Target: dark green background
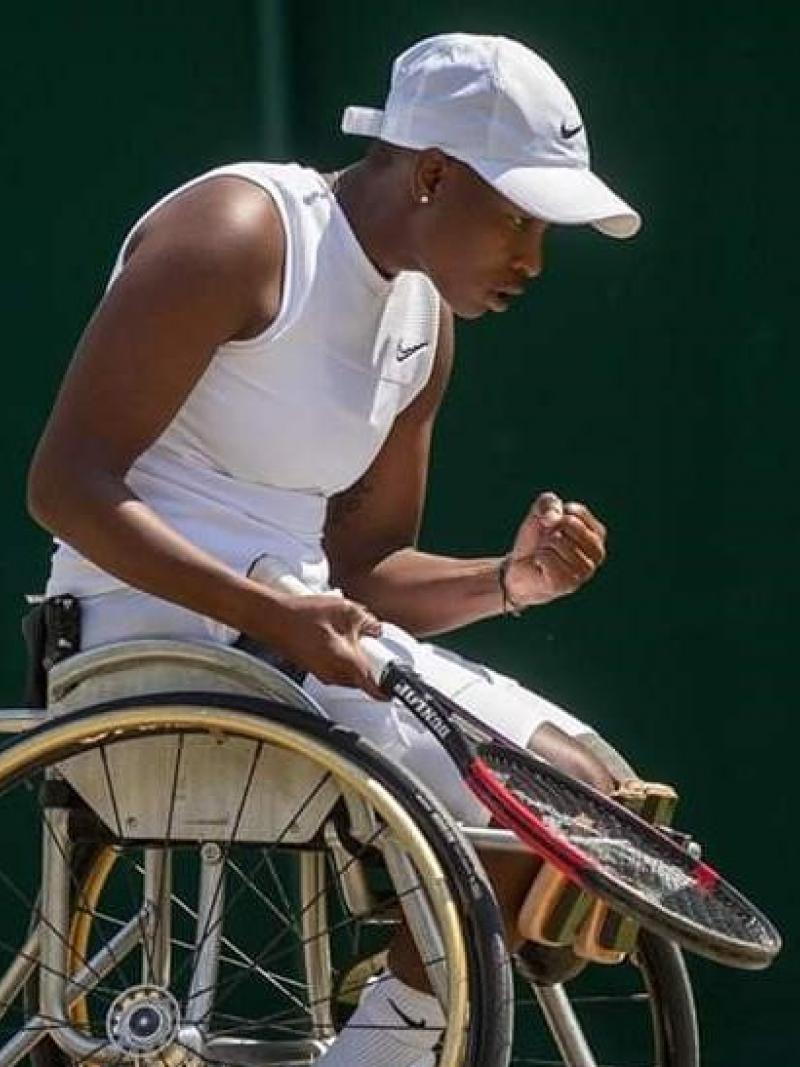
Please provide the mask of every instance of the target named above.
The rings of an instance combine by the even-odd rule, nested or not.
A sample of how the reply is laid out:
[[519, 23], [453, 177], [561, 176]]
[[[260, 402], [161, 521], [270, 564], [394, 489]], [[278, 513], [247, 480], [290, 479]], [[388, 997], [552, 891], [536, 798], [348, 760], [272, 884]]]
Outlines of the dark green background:
[[5, 467], [2, 585], [2, 699], [16, 703], [23, 662], [17, 634], [22, 594], [42, 584], [49, 541], [24, 515], [26, 463], [61, 375], [129, 224], [152, 200], [180, 181], [217, 163], [261, 156], [339, 167], [356, 157], [363, 146], [336, 133], [344, 104], [381, 104], [393, 55], [418, 37], [453, 28], [521, 37], [551, 59], [573, 87], [589, 127], [597, 170], [643, 211], [646, 225], [636, 241], [618, 244], [587, 230], [552, 233], [546, 272], [524, 301], [506, 315], [459, 327], [457, 371], [438, 433], [424, 543], [451, 553], [501, 552], [533, 494], [547, 487], [590, 503], [610, 528], [610, 562], [592, 586], [571, 600], [526, 616], [473, 627], [451, 643], [521, 677], [588, 719], [625, 749], [644, 774], [678, 784], [684, 819], [708, 843], [707, 854], [776, 918], [789, 943], [780, 962], [765, 975], [746, 975], [695, 962], [708, 1067], [789, 1063], [791, 1018], [800, 973], [792, 942], [798, 929], [791, 880], [798, 875], [793, 817], [796, 740], [793, 606], [797, 587], [795, 491], [794, 224], [797, 163], [796, 18], [785, 5], [496, 0], [491, 5], [440, 0], [427, 3], [114, 2], [44, 3], [5, 13], [1, 38], [2, 104], [4, 418], [0, 429]]

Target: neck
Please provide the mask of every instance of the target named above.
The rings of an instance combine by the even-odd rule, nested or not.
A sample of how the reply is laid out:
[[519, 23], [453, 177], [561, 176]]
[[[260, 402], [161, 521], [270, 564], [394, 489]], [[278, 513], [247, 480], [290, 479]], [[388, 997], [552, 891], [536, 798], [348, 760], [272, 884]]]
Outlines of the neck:
[[407, 213], [397, 202], [397, 186], [386, 173], [381, 173], [366, 160], [362, 161], [338, 173], [333, 182], [333, 192], [352, 230], [364, 252], [379, 272], [386, 278], [392, 278], [403, 269], [414, 269], [415, 260], [411, 252], [409, 239], [411, 230]]

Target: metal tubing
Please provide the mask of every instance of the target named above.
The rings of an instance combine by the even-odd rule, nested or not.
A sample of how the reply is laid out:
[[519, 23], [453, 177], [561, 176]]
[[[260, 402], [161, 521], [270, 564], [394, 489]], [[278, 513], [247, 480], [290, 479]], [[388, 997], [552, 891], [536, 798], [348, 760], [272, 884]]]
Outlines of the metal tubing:
[[38, 709], [1, 709], [0, 714], [0, 734], [24, 732], [42, 724], [49, 717], [46, 711]]
[[529, 847], [522, 843], [516, 835], [511, 831], [501, 829], [477, 827], [461, 827], [462, 832], [477, 851], [501, 851], [530, 852]]
[[68, 943], [70, 919], [69, 895], [69, 873], [71, 846], [68, 830], [70, 811], [66, 808], [49, 807], [44, 810], [42, 841], [42, 913], [40, 925], [40, 1013], [52, 1024], [54, 1041], [68, 1054], [89, 1058], [102, 1043], [72, 1032], [67, 1015], [65, 992], [68, 979]]
[[554, 1040], [563, 1058], [565, 1067], [597, 1067], [597, 1062], [588, 1045], [579, 1022], [563, 986], [557, 985], [547, 987], [534, 985], [533, 990]]
[[[400, 899], [404, 916], [424, 966], [433, 991], [446, 1013], [448, 982], [445, 961], [447, 957], [438, 927], [431, 913], [430, 905], [423, 888], [421, 877], [403, 849], [388, 837], [380, 839], [380, 845], [385, 863], [394, 887]], [[430, 959], [434, 963], [425, 963]]]
[[212, 1012], [220, 958], [225, 892], [225, 872], [223, 851], [217, 843], [207, 842], [201, 847], [201, 865], [198, 898], [194, 969], [187, 999], [185, 1022], [196, 1024], [205, 1032]]
[[328, 821], [324, 828], [324, 839], [333, 859], [339, 884], [345, 904], [352, 915], [359, 917], [369, 915], [373, 912], [375, 903], [373, 895], [370, 890], [362, 863], [351, 854], [341, 843], [333, 821]]
[[7, 1010], [37, 966], [39, 951], [39, 925], [37, 924], [33, 931], [12, 963], [0, 980], [0, 1020], [4, 1017]]
[[149, 919], [145, 932], [146, 942], [143, 957], [143, 983], [169, 988], [171, 973], [171, 915], [172, 857], [168, 849], [146, 848], [144, 856], [144, 893]]
[[310, 1067], [326, 1050], [329, 1044], [311, 1039], [292, 1041], [262, 1041], [239, 1038], [211, 1038], [204, 1050], [211, 1063], [223, 1063], [232, 1067]]
[[314, 852], [303, 852], [299, 858], [300, 877], [301, 928], [303, 943], [303, 951], [314, 1037], [325, 1039], [336, 1035], [331, 1012], [331, 996], [332, 992], [328, 910], [326, 891], [326, 858], [324, 853]]

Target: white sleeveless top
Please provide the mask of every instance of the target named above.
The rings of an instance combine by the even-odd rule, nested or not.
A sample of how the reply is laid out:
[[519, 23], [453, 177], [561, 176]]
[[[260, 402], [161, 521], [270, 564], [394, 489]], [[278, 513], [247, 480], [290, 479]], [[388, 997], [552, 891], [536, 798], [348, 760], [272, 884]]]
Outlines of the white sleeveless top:
[[[363, 251], [324, 179], [316, 171], [295, 165], [248, 163], [220, 168], [196, 178], [159, 201], [132, 228], [121, 249], [109, 284], [121, 270], [128, 242], [140, 223], [170, 198], [208, 177], [231, 174], [255, 183], [272, 195], [287, 235], [281, 306], [275, 322], [258, 337], [221, 346], [170, 425], [134, 464], [126, 479], [132, 490], [183, 535], [242, 573], [261, 553], [275, 554], [315, 588], [324, 588], [329, 574], [321, 543], [327, 498], [355, 483], [376, 456], [398, 416], [428, 381], [436, 349], [439, 319], [439, 296], [425, 275], [405, 271], [389, 282], [378, 272]], [[54, 556], [47, 594], [67, 592], [86, 597], [125, 585], [61, 542]]]

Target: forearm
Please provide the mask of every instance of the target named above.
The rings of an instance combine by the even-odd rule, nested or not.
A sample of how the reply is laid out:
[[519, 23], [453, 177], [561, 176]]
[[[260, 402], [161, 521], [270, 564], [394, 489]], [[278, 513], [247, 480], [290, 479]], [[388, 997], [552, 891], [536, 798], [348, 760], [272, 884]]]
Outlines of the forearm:
[[[45, 484], [32, 482], [28, 505], [35, 520], [95, 564], [133, 587], [222, 622], [239, 631], [251, 631], [256, 625], [261, 634], [270, 628], [270, 616], [279, 603], [268, 591], [187, 540], [130, 491], [122, 479], [103, 473], [80, 478], [47, 478]], [[277, 618], [273, 627], [279, 631]]]
[[368, 569], [337, 574], [334, 564], [334, 580], [341, 585], [346, 595], [364, 604], [381, 619], [395, 623], [417, 636], [430, 636], [459, 628], [470, 623], [502, 614], [504, 609], [502, 589], [499, 580], [500, 558], [461, 559], [424, 553], [412, 548], [405, 548], [392, 553]]

